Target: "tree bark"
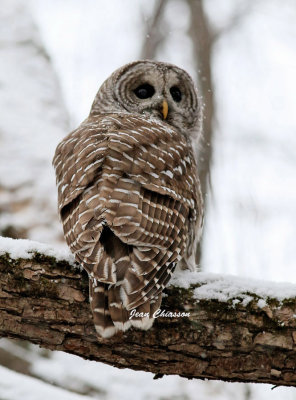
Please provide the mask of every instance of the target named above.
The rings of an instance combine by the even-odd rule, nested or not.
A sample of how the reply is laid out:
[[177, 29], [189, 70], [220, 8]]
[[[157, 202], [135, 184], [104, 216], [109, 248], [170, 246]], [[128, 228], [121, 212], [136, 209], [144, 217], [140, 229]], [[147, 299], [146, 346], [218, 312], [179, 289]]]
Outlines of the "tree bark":
[[191, 313], [189, 317], [181, 318], [157, 318], [152, 329], [148, 331], [132, 330], [117, 335], [109, 340], [96, 338], [88, 301], [88, 278], [85, 272], [72, 267], [67, 263], [36, 253], [32, 259], [10, 259], [9, 255], [0, 255], [0, 337], [23, 339], [52, 350], [60, 350], [80, 356], [86, 359], [100, 361], [121, 368], [149, 371], [160, 377], [165, 374], [174, 374], [189, 378], [214, 379], [229, 381], [270, 383], [275, 385], [296, 386], [296, 344], [296, 298], [291, 299], [280, 304], [278, 300], [270, 298], [267, 307], [258, 308], [256, 294], [248, 293], [254, 299], [246, 306], [213, 300], [196, 301], [192, 295], [196, 285], [186, 289], [178, 287], [170, 287], [167, 291], [167, 296], [163, 298], [162, 310]]

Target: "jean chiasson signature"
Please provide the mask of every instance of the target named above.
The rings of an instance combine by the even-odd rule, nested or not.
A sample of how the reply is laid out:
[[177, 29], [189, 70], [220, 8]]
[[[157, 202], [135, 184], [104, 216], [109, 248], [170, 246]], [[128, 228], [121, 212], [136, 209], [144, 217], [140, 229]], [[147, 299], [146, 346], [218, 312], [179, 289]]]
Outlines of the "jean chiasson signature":
[[[158, 309], [153, 313], [152, 318], [157, 318], [161, 317], [168, 318], [179, 318], [190, 317], [190, 312], [172, 312], [165, 310]], [[145, 317], [151, 318], [149, 312], [143, 313], [145, 312], [137, 312], [136, 309], [134, 309], [130, 311], [130, 314], [129, 319], [130, 319], [134, 317], [144, 318]]]

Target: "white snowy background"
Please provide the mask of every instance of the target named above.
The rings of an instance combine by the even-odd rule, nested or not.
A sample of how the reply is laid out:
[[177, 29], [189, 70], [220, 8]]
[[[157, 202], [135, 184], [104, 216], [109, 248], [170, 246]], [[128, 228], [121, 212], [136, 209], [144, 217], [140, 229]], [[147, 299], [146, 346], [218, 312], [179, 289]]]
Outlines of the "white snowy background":
[[[202, 265], [203, 271], [223, 273], [268, 280], [296, 282], [295, 262], [296, 256], [296, 30], [296, 9], [294, 0], [257, 0], [243, 17], [238, 25], [220, 37], [214, 48], [212, 67], [213, 68], [216, 111], [212, 189], [209, 193], [209, 207], [206, 219]], [[143, 40], [145, 21], [152, 11], [155, 1], [139, 0], [30, 0], [0, 0], [0, 231], [11, 225], [25, 231], [28, 238], [51, 244], [60, 243], [61, 231], [56, 212], [56, 194], [51, 160], [58, 141], [86, 117], [95, 94], [103, 80], [116, 68], [139, 57]], [[50, 357], [35, 347], [24, 348], [1, 338], [0, 347], [29, 363], [34, 379], [0, 366], [0, 399], [10, 400], [61, 399], [154, 399], [236, 399], [296, 399], [295, 389], [279, 388], [271, 391], [269, 385], [231, 384], [212, 382], [190, 381], [173, 376], [154, 381], [152, 374], [118, 369], [101, 364], [87, 361], [62, 353], [50, 353]], [[194, 66], [191, 44], [186, 32], [190, 16], [184, 1], [170, 0], [165, 18], [175, 23], [165, 47], [158, 50], [158, 59], [178, 64], [194, 75]], [[252, 0], [205, 0], [207, 14], [214, 27], [222, 27], [227, 24], [237, 6]]]

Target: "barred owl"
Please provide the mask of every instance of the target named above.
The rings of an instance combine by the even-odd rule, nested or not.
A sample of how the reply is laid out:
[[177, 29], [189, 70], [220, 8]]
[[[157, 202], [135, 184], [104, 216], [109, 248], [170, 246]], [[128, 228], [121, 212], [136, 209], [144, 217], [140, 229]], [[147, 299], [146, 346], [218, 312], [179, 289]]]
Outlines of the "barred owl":
[[187, 266], [194, 261], [194, 253], [202, 222], [202, 204], [199, 181], [191, 141], [200, 128], [201, 120], [201, 106], [192, 80], [184, 70], [166, 63], [149, 61], [138, 61], [126, 65], [114, 72], [103, 84], [96, 95], [88, 118], [58, 145], [53, 162], [57, 177], [59, 212], [63, 225], [65, 239], [76, 259], [88, 273], [90, 281], [90, 303], [97, 334], [106, 338], [112, 336], [118, 331], [124, 331], [132, 326], [144, 329], [151, 328], [153, 321], [153, 313], [160, 307], [163, 290], [168, 283], [176, 265]]

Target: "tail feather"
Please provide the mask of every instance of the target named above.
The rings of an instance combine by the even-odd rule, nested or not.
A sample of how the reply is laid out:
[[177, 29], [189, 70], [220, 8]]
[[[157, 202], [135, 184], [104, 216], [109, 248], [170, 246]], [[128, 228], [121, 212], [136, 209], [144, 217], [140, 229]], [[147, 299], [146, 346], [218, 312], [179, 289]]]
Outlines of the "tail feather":
[[[154, 319], [153, 314], [161, 306], [161, 292], [170, 278], [175, 265], [171, 260], [176, 258], [174, 251], [175, 242], [171, 246], [170, 251], [164, 253], [158, 249], [142, 247], [134, 248], [122, 242], [117, 238], [109, 227], [105, 225], [102, 232], [99, 242], [94, 250], [97, 250], [96, 260], [90, 273], [90, 301], [96, 330], [99, 335], [108, 339], [119, 331], [125, 331], [132, 326], [140, 329], [147, 330], [153, 325]], [[145, 269], [145, 264], [150, 267]]]
[[157, 297], [151, 302], [150, 300], [140, 305], [132, 310], [126, 310], [122, 303], [120, 295], [119, 287], [102, 283], [98, 283], [97, 286], [90, 284], [90, 300], [93, 316], [95, 328], [99, 336], [105, 338], [109, 338], [116, 334], [119, 331], [126, 331], [132, 326], [140, 329], [147, 330], [153, 325], [154, 320], [153, 313], [160, 307], [161, 301], [161, 296]]
[[129, 320], [129, 313], [123, 306], [120, 294], [120, 288], [117, 286], [111, 286], [113, 287], [109, 287], [108, 294], [109, 309], [111, 318], [114, 324], [118, 330], [125, 331], [130, 328], [131, 324]]
[[108, 338], [114, 335], [118, 330], [115, 326], [112, 320], [109, 309], [108, 304], [108, 285], [103, 283], [97, 283], [97, 285], [94, 284], [94, 281], [90, 280], [90, 302], [91, 308], [93, 315], [94, 323], [97, 333], [104, 338]]

